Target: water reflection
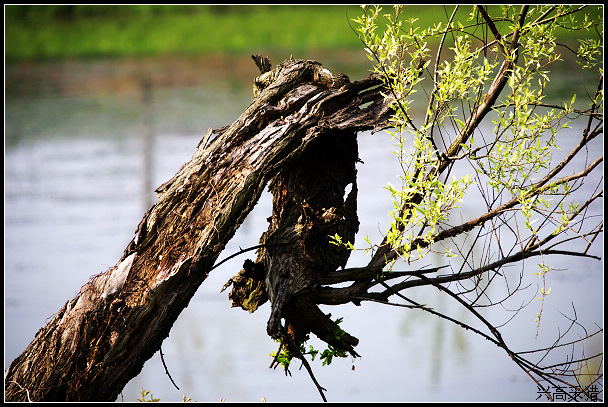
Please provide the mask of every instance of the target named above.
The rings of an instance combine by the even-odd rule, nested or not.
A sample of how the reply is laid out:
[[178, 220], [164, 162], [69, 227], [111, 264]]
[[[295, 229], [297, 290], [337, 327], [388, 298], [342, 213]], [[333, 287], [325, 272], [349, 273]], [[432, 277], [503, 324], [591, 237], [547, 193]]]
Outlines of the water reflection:
[[[33, 338], [35, 333], [92, 276], [112, 266], [129, 242], [142, 215], [155, 198], [151, 191], [172, 176], [192, 155], [199, 140], [208, 128], [232, 123], [251, 101], [250, 83], [257, 70], [248, 57], [241, 60], [170, 60], [71, 62], [42, 67], [24, 66], [7, 68], [5, 183], [5, 369]], [[537, 387], [496, 347], [455, 325], [420, 312], [367, 304], [324, 308], [336, 316], [344, 316], [344, 328], [362, 341], [356, 350], [364, 357], [357, 360], [336, 360], [326, 369], [314, 364], [319, 382], [328, 389], [329, 401], [535, 400]], [[163, 347], [166, 362], [181, 391], [175, 390], [165, 375], [158, 353], [147, 362], [142, 373], [128, 384], [119, 400], [134, 401], [142, 386], [164, 401], [181, 400], [183, 393], [197, 401], [259, 401], [262, 396], [271, 401], [318, 401], [318, 395], [306, 373], [293, 368], [293, 378], [267, 368], [276, 345], [265, 334], [268, 306], [251, 315], [230, 307], [225, 293], [218, 293], [223, 284], [240, 269], [244, 257], [229, 262], [213, 272], [178, 319]], [[359, 198], [361, 226], [357, 241], [368, 235], [372, 242], [380, 241], [392, 204], [383, 186], [400, 172], [387, 133], [360, 135]], [[556, 275], [552, 283], [555, 296], [548, 299], [546, 321], [556, 321], [573, 301], [584, 324], [602, 321], [603, 312], [598, 305], [602, 295], [601, 265], [583, 259], [566, 274]], [[271, 211], [270, 197], [266, 192], [220, 257], [256, 244]], [[474, 325], [467, 313], [433, 288], [408, 289], [408, 297]], [[529, 348], [535, 333], [535, 307], [530, 307], [502, 332], [519, 349]], [[363, 77], [367, 65], [343, 69], [352, 79]], [[363, 252], [354, 252], [348, 265], [365, 265], [367, 258]], [[463, 217], [475, 215], [475, 204], [463, 207]], [[445, 259], [429, 257], [429, 264], [441, 264]], [[555, 332], [542, 332], [541, 339], [552, 338]], [[509, 315], [491, 314], [505, 319]]]
[[154, 132], [153, 90], [153, 84], [147, 79], [141, 79], [141, 86], [143, 117], [143, 146], [142, 150], [143, 166], [143, 188], [144, 200], [143, 198], [144, 207], [149, 208], [155, 201], [152, 192], [155, 188], [153, 184], [153, 163], [152, 154], [154, 150], [155, 137]]

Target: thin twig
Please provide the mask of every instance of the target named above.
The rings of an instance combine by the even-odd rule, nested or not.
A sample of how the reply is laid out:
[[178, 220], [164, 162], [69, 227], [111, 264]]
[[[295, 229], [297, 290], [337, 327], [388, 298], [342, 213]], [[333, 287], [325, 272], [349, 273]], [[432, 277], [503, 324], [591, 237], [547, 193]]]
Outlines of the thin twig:
[[162, 350], [162, 346], [159, 350], [162, 363], [164, 367], [166, 373], [169, 378], [174, 386], [177, 390], [180, 390], [178, 386], [177, 386], [168, 370], [167, 366], [165, 362], [164, 357]]
[[264, 245], [258, 245], [245, 249], [241, 249], [240, 251], [229, 256], [213, 266], [210, 270], [212, 270], [218, 267], [222, 264], [235, 257], [246, 252], [258, 249], [264, 247]]
[[323, 392], [327, 390], [321, 386], [314, 375], [314, 374], [310, 365], [300, 350], [299, 347], [291, 337], [286, 333], [284, 329], [281, 329], [281, 342], [286, 341], [291, 352], [293, 352], [297, 358], [301, 360], [302, 363], [308, 372], [311, 379], [315, 385], [324, 402], [328, 402]]

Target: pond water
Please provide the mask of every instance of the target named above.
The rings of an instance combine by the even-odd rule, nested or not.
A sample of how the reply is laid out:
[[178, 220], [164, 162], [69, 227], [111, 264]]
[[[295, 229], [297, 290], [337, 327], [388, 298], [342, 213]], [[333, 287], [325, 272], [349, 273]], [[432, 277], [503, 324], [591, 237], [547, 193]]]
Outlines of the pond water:
[[[71, 298], [90, 277], [114, 265], [131, 238], [142, 216], [154, 199], [153, 190], [169, 178], [192, 156], [199, 140], [209, 127], [219, 127], [233, 122], [251, 101], [251, 84], [257, 70], [248, 57], [192, 59], [154, 59], [23, 64], [7, 66], [5, 124], [5, 369], [23, 351], [40, 327]], [[534, 401], [538, 397], [536, 384], [499, 349], [486, 340], [451, 323], [420, 311], [365, 303], [361, 306], [323, 307], [324, 311], [344, 318], [343, 328], [360, 339], [358, 359], [339, 359], [323, 369], [318, 361], [311, 362], [319, 383], [326, 388], [328, 401]], [[149, 360], [140, 374], [126, 386], [117, 401], [136, 401], [143, 387], [163, 401], [180, 401], [183, 395], [198, 401], [320, 401], [319, 395], [305, 370], [293, 365], [291, 378], [279, 370], [268, 369], [276, 344], [265, 334], [268, 304], [252, 315], [231, 307], [226, 294], [219, 292], [225, 282], [239, 271], [247, 255], [242, 255], [213, 270], [177, 321], [162, 348], [167, 367], [180, 390], [175, 389], [164, 372], [159, 353]], [[557, 270], [548, 277], [552, 292], [545, 302], [540, 333], [536, 338], [537, 302], [533, 302], [500, 330], [515, 350], [546, 347], [558, 336], [557, 326], [566, 327], [574, 305], [580, 322], [587, 327], [603, 323], [603, 261], [563, 258], [555, 260]], [[388, 181], [396, 183], [399, 170], [388, 133], [362, 133], [358, 139], [362, 164], [358, 165], [360, 231], [356, 238], [361, 245], [365, 236], [379, 243], [393, 205], [384, 187]], [[219, 259], [257, 243], [271, 212], [271, 197], [266, 191]], [[408, 290], [408, 296], [467, 323], [479, 326], [459, 305], [433, 288]], [[364, 55], [311, 55], [330, 69], [345, 72], [353, 79], [363, 78], [367, 68]], [[483, 315], [501, 325], [512, 315], [502, 309], [487, 309]], [[471, 217], [479, 211], [478, 202], [464, 202], [462, 216]], [[348, 266], [361, 266], [368, 262], [364, 252], [354, 252]], [[536, 275], [525, 280], [533, 285], [523, 298], [531, 301], [540, 282]], [[586, 355], [601, 351], [602, 340], [589, 342]], [[589, 155], [594, 160], [603, 146], [603, 140], [596, 140]], [[601, 179], [601, 168], [584, 188], [594, 188]], [[591, 215], [603, 217], [602, 204], [591, 207]], [[602, 256], [602, 235], [593, 250]], [[431, 256], [423, 265], [445, 261]], [[581, 128], [576, 123], [570, 134], [574, 137]], [[311, 343], [319, 349], [322, 345], [313, 339]], [[537, 260], [525, 264], [534, 269]]]

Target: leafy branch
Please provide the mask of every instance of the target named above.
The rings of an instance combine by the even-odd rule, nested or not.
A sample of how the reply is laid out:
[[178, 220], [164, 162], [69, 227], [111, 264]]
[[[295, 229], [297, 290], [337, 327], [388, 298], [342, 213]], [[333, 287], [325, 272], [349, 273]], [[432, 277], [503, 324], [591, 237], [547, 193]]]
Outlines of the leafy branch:
[[[601, 17], [591, 17], [586, 6], [540, 6], [502, 7], [502, 15], [492, 15], [485, 6], [475, 6], [467, 16], [457, 7], [446, 13], [447, 23], [420, 30], [413, 18], [403, 18], [405, 8], [396, 5], [393, 14], [381, 14], [381, 7], [363, 7], [363, 15], [353, 20], [359, 25], [355, 30], [374, 64], [374, 72], [382, 77], [394, 110], [391, 133], [402, 170], [400, 186], [386, 185], [396, 209], [382, 242], [364, 249], [373, 254], [367, 266], [330, 273], [315, 294], [316, 302], [333, 305], [351, 302], [373, 301], [395, 306], [420, 309], [451, 321], [495, 343], [544, 390], [542, 383], [567, 384], [584, 393], [584, 385], [563, 378], [577, 378], [574, 367], [600, 355], [567, 358], [567, 362], [545, 366], [522, 357], [526, 354], [555, 351], [564, 347], [562, 335], [548, 348], [519, 352], [510, 349], [495, 326], [478, 312], [475, 308], [498, 305], [522, 290], [523, 271], [516, 287], [508, 287], [505, 299], [490, 298], [487, 288], [506, 276], [505, 267], [535, 257], [540, 259], [538, 275], [542, 282], [537, 298], [541, 300], [537, 323], [539, 328], [544, 298], [551, 292], [545, 280], [552, 271], [547, 259], [557, 255], [601, 259], [588, 250], [603, 232], [603, 223], [588, 215], [589, 209], [603, 199], [602, 182], [579, 202], [572, 201], [576, 192], [602, 166], [603, 156], [586, 159], [583, 169], [563, 175], [603, 132], [603, 71], [597, 65], [603, 42]], [[546, 100], [550, 82], [550, 67], [562, 57], [556, 50], [560, 45], [578, 56], [580, 68], [593, 70], [598, 74], [596, 93], [588, 96], [588, 106], [574, 108], [581, 98], [574, 94], [562, 104]], [[483, 332], [406, 297], [402, 292], [415, 286], [433, 286], [454, 299], [486, 326], [488, 332]], [[430, 252], [442, 254], [450, 259], [450, 273], [433, 276], [440, 268], [392, 272], [399, 259], [411, 264]], [[555, 152], [561, 150], [559, 134], [570, 129], [570, 122], [587, 121], [575, 146], [555, 164]], [[468, 220], [452, 216], [463, 200], [470, 199], [474, 190], [478, 191], [487, 211]], [[417, 124], [412, 113], [413, 98], [417, 92], [424, 94], [428, 102], [421, 123]], [[580, 46], [576, 52], [556, 40], [563, 30], [581, 33]], [[480, 125], [489, 117], [495, 127], [491, 134], [481, 132]], [[355, 250], [353, 244], [333, 235], [332, 242]], [[473, 242], [466, 249], [456, 238], [472, 235]], [[474, 172], [456, 177], [451, 174], [464, 165]], [[603, 330], [599, 329], [572, 343], [580, 344]], [[483, 258], [472, 258], [475, 246], [482, 246]], [[429, 38], [437, 38], [435, 53], [427, 46]], [[501, 237], [505, 230], [511, 237], [510, 248]], [[351, 281], [350, 286], [335, 288], [330, 285]], [[579, 325], [575, 315], [567, 332]], [[387, 25], [381, 33], [379, 22], [382, 16]], [[402, 299], [405, 303], [389, 302], [392, 296]], [[412, 137], [410, 152], [405, 141]], [[577, 248], [576, 242], [584, 242], [584, 249]], [[474, 283], [468, 289], [462, 284], [468, 281]], [[494, 246], [498, 255], [489, 255]], [[444, 57], [450, 44], [450, 57]], [[588, 33], [597, 38], [582, 38]], [[448, 283], [457, 283], [455, 291]], [[523, 303], [516, 313], [529, 303]]]

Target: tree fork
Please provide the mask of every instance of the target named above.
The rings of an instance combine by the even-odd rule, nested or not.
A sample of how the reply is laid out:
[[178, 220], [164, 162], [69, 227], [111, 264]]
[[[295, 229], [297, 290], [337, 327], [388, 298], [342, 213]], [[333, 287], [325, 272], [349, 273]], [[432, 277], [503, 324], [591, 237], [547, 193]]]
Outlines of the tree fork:
[[211, 270], [218, 256], [258, 200], [266, 184], [285, 169], [296, 164], [312, 142], [330, 143], [333, 137], [365, 130], [379, 130], [387, 127], [392, 111], [381, 93], [382, 81], [375, 75], [349, 84], [342, 75], [333, 74], [316, 61], [288, 60], [254, 80], [255, 100], [231, 126], [207, 133], [200, 142], [192, 158], [182, 166], [173, 178], [157, 189], [159, 199], [145, 214], [138, 226], [134, 237], [115, 266], [91, 278], [73, 299], [65, 304], [38, 333], [22, 354], [12, 362], [5, 376], [5, 401], [114, 401], [128, 381], [140, 372], [144, 364], [160, 347], [177, 318]]

